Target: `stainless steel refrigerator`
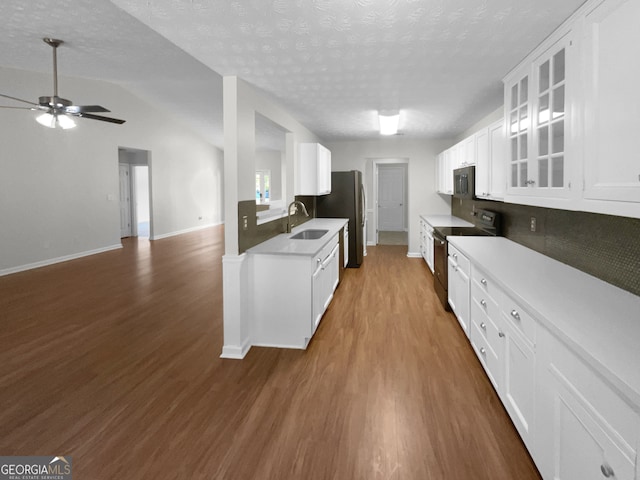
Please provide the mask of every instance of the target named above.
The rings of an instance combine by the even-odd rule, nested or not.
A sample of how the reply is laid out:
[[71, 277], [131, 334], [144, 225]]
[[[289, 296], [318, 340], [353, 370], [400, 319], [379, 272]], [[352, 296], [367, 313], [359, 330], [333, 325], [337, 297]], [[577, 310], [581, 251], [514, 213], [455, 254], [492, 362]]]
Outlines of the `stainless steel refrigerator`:
[[363, 262], [364, 242], [365, 212], [366, 205], [364, 189], [362, 181], [362, 172], [355, 170], [351, 171], [331, 173], [331, 194], [318, 196], [316, 200], [316, 216], [322, 218], [349, 218], [349, 258], [347, 266], [353, 268], [359, 267]]

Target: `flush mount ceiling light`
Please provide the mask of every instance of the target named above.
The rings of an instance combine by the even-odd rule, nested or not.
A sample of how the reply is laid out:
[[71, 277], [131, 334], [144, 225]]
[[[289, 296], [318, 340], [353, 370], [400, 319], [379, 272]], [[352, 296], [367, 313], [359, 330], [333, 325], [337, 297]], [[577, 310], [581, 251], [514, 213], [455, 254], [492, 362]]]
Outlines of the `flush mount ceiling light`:
[[393, 135], [397, 134], [398, 130], [399, 122], [399, 113], [391, 114], [383, 114], [379, 113], [379, 127], [381, 135]]

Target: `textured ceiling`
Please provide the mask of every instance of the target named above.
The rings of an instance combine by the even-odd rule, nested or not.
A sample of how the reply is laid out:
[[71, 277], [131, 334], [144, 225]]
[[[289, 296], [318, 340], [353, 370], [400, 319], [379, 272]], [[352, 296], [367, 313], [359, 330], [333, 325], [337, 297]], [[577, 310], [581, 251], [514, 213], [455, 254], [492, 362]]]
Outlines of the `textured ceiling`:
[[[326, 140], [377, 138], [376, 110], [398, 110], [402, 111], [401, 133], [412, 139], [456, 136], [502, 103], [501, 78], [581, 4], [583, 0], [143, 0], [114, 0], [110, 3], [79, 0], [16, 1], [4, 0], [0, 4], [4, 35], [0, 39], [0, 65], [42, 70], [50, 69], [50, 52], [38, 38], [50, 35], [69, 41], [68, 51], [60, 51], [60, 73], [98, 78], [119, 83], [145, 98], [155, 100], [191, 122], [217, 144], [222, 145], [221, 80], [219, 75], [236, 75], [258, 87], [287, 108], [300, 122]], [[10, 87], [0, 82], [0, 92], [10, 94]]]

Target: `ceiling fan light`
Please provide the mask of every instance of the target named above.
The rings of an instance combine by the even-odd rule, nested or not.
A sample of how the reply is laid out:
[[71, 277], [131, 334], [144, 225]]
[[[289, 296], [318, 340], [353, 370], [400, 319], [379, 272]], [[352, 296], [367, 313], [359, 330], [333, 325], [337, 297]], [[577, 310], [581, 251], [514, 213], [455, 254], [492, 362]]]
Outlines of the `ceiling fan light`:
[[399, 120], [399, 114], [391, 115], [383, 115], [379, 114], [379, 119], [380, 135], [393, 135], [397, 134], [398, 130]]
[[54, 128], [59, 127], [66, 130], [67, 129], [74, 128], [76, 124], [73, 119], [63, 114], [61, 115], [48, 113], [44, 113], [36, 117], [36, 121], [40, 124], [48, 128]]
[[56, 121], [55, 116], [49, 113], [44, 113], [36, 117], [36, 121], [40, 124], [46, 127], [51, 128], [55, 128], [56, 124]]
[[58, 115], [56, 116], [58, 125], [63, 129], [68, 129], [73, 128], [77, 125], [73, 119], [66, 115]]

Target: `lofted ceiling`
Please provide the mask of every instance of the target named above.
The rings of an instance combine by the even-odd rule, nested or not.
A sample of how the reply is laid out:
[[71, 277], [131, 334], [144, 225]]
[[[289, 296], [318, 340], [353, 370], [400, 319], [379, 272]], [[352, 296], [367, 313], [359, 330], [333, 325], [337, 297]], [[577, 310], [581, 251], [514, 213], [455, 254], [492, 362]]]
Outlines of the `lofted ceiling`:
[[[3, 29], [0, 38], [0, 66], [45, 72], [51, 72], [51, 50], [39, 39], [49, 35], [66, 41], [59, 51], [59, 74], [98, 79], [116, 83], [184, 120], [213, 143], [222, 148], [222, 75], [236, 75], [257, 87], [292, 113], [299, 121], [326, 141], [370, 139], [378, 137], [376, 111], [402, 111], [400, 131], [407, 138], [435, 138], [456, 136], [502, 104], [502, 77], [582, 4], [584, 0], [140, 0], [114, 0], [110, 2], [89, 0], [2, 0], [0, 7]], [[0, 81], [0, 93], [11, 94], [11, 86]], [[61, 94], [74, 98], [61, 84]], [[35, 97], [49, 92], [33, 92]]]

